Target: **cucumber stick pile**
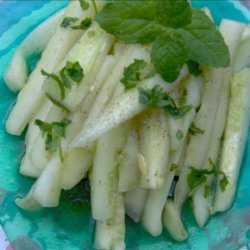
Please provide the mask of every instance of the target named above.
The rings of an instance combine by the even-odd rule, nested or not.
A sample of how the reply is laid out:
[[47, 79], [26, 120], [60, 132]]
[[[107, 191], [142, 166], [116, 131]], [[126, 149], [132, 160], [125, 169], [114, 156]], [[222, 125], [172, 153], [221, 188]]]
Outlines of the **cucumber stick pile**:
[[[18, 92], [17, 100], [6, 121], [6, 132], [18, 136], [28, 127], [25, 139], [26, 151], [21, 161], [19, 173], [36, 179], [27, 195], [16, 199], [16, 205], [25, 210], [32, 211], [46, 207], [58, 207], [61, 190], [70, 190], [84, 179], [89, 179], [92, 215], [96, 222], [94, 245], [96, 249], [125, 249], [125, 213], [136, 222], [140, 222], [152, 236], [159, 236], [165, 227], [174, 240], [183, 241], [189, 236], [182, 219], [182, 209], [185, 202], [191, 198], [194, 216], [199, 226], [203, 227], [212, 214], [229, 209], [234, 198], [248, 132], [250, 109], [250, 62], [249, 58], [250, 44], [250, 28], [243, 24], [230, 20], [222, 20], [218, 30], [208, 9], [193, 10], [187, 1], [115, 1], [107, 3], [103, 1], [71, 1], [67, 7], [42, 23], [25, 39], [15, 53], [5, 75], [5, 82], [12, 91]], [[41, 56], [32, 72], [28, 72], [27, 57], [40, 52]]]

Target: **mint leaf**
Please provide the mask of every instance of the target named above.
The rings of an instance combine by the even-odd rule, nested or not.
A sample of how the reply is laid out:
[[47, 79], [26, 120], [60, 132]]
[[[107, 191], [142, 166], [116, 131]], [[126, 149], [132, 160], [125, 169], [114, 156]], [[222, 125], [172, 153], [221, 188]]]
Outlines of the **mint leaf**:
[[185, 41], [185, 43], [189, 50], [189, 59], [190, 59], [200, 64], [208, 65], [214, 67], [225, 67], [229, 66], [230, 62], [230, 58], [229, 51], [226, 45], [222, 36], [210, 19], [206, 15], [203, 11], [197, 10], [193, 10], [192, 18], [192, 22], [188, 25], [179, 29], [178, 31], [181, 35]]
[[82, 20], [80, 24], [75, 26], [71, 26], [72, 30], [73, 29], [79, 30], [78, 29], [82, 30], [86, 30], [90, 27], [92, 23], [92, 19], [90, 18], [84, 18], [86, 19]]
[[159, 85], [155, 85], [152, 89], [149, 89], [139, 88], [139, 102], [145, 105], [149, 108], [162, 108], [172, 116], [177, 118], [182, 116], [192, 109], [191, 105], [181, 107], [177, 107], [176, 103], [174, 101]]
[[162, 77], [165, 81], [169, 82], [173, 82], [178, 76], [182, 67], [187, 60], [188, 56], [188, 51], [183, 40], [181, 36], [178, 35], [175, 31], [171, 31], [170, 33], [162, 35], [153, 42], [151, 53], [151, 60], [156, 70]]
[[134, 62], [132, 63], [124, 69], [123, 76], [120, 81], [124, 86], [126, 91], [127, 90], [136, 87], [137, 83], [141, 80], [141, 70], [145, 69], [146, 63], [144, 60], [134, 59]]
[[139, 43], [146, 44], [151, 42], [167, 27], [178, 28], [190, 23], [192, 14], [190, 6], [186, 0], [178, 1], [152, 1], [139, 0], [135, 1], [115, 1], [112, 3], [107, 3], [102, 10], [96, 17], [96, 21], [100, 24], [101, 27], [118, 38], [129, 43]]
[[78, 18], [72, 17], [65, 17], [61, 23], [60, 26], [64, 28], [71, 26], [71, 25], [79, 20]]
[[157, 10], [158, 18], [159, 22], [165, 26], [171, 27], [174, 28], [179, 28], [188, 24], [191, 22], [192, 12], [189, 3], [185, 0], [178, 1], [174, 0], [169, 0], [167, 1], [158, 1], [157, 4]]
[[139, 43], [146, 44], [151, 42], [155, 39], [162, 29], [158, 22], [155, 20], [157, 16], [157, 1], [116, 1], [112, 3], [107, 3], [103, 8], [96, 16], [96, 20], [102, 28], [119, 39], [120, 39], [128, 43]]

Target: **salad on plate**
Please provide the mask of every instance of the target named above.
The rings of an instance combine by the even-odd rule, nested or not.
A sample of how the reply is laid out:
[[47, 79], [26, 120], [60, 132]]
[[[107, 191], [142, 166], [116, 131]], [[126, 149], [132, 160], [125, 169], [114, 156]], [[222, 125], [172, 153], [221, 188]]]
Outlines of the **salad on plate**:
[[[15, 202], [18, 207], [31, 212], [58, 206], [62, 190], [70, 190], [80, 185], [88, 186], [90, 190], [91, 213], [95, 223], [95, 235], [93, 244], [96, 249], [125, 249], [125, 214], [136, 223], [140, 223], [151, 236], [160, 236], [164, 227], [174, 241], [185, 241], [189, 236], [183, 220], [183, 207], [188, 198], [192, 203], [192, 212], [199, 227], [203, 228], [212, 214], [229, 210], [234, 199], [249, 128], [250, 88], [250, 28], [246, 24], [224, 18], [217, 28], [208, 8], [194, 9], [187, 0], [177, 1], [88, 1], [80, 0], [70, 2], [66, 8], [51, 16], [30, 33], [16, 50], [4, 77], [5, 82], [9, 89], [19, 93], [5, 123], [6, 132], [19, 137], [27, 128], [25, 136], [25, 152], [20, 163], [19, 173], [36, 179], [26, 196], [17, 198]], [[30, 73], [25, 58], [37, 52], [41, 53], [41, 57]]]

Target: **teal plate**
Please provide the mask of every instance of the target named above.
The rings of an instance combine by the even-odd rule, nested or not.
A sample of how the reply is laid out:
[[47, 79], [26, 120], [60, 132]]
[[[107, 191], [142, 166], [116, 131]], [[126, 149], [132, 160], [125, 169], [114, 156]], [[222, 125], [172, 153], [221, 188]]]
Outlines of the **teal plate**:
[[[3, 80], [3, 75], [14, 51], [29, 32], [46, 18], [66, 5], [67, 1], [0, 1], [0, 117], [1, 121], [0, 130], [0, 222], [15, 249], [24, 250], [35, 250], [39, 249], [54, 250], [66, 250], [93, 249], [94, 222], [91, 217], [90, 206], [88, 202], [77, 204], [67, 202], [67, 194], [63, 193], [59, 207], [48, 209], [35, 213], [24, 212], [17, 208], [14, 203], [15, 197], [26, 194], [34, 180], [19, 175], [18, 170], [20, 160], [24, 150], [23, 137], [14, 137], [7, 134], [4, 129], [4, 121], [12, 104], [14, 103], [16, 96], [7, 89]], [[127, 219], [126, 240], [127, 249], [151, 250], [156, 249], [185, 249], [204, 250], [238, 249], [250, 242], [250, 194], [249, 190], [250, 168], [250, 137], [249, 137], [245, 154], [236, 198], [232, 208], [228, 211], [214, 216], [203, 229], [199, 229], [191, 213], [189, 203], [185, 208], [185, 223], [189, 232], [189, 239], [183, 243], [174, 243], [165, 230], [161, 236], [153, 238], [139, 225]], [[193, 1], [193, 5], [200, 8], [206, 5], [210, 8], [217, 23], [224, 17], [250, 23], [250, 14], [238, 1]]]

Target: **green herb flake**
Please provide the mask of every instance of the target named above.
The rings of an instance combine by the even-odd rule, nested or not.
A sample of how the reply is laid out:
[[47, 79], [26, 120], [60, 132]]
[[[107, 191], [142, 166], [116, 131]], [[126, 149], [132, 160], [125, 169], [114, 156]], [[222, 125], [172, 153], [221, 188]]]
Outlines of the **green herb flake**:
[[52, 103], [60, 108], [67, 113], [70, 113], [70, 110], [62, 104], [56, 100], [47, 93], [45, 93], [46, 96]]
[[[128, 43], [152, 44], [151, 60], [157, 72], [168, 82], [172, 82], [176, 80], [179, 75], [181, 69], [185, 63], [191, 61], [200, 64], [215, 67], [227, 67], [230, 63], [230, 58], [229, 51], [222, 36], [216, 28], [215, 24], [209, 19], [203, 11], [191, 9], [189, 2], [186, 0], [180, 1], [115, 1], [107, 3], [97, 15], [96, 20], [104, 30], [113, 35], [117, 38]], [[189, 63], [189, 68], [193, 73], [198, 74], [196, 65]]]
[[204, 130], [199, 128], [198, 128], [193, 122], [189, 128], [188, 132], [192, 135], [200, 134], [204, 134], [205, 131]]
[[205, 185], [204, 187], [204, 191], [203, 194], [205, 198], [208, 198], [211, 192], [211, 189], [209, 185]]
[[179, 107], [175, 106], [169, 106], [165, 107], [165, 110], [173, 117], [178, 118], [183, 116], [190, 111], [193, 107], [192, 105], [187, 105]]
[[64, 138], [65, 138], [66, 130], [67, 126], [72, 122], [69, 119], [65, 118], [58, 122], [54, 122], [50, 123], [37, 119], [35, 121], [35, 125], [37, 125], [41, 131], [43, 136], [46, 136], [45, 143], [45, 149], [51, 152], [55, 152], [55, 151], [59, 150], [60, 158], [62, 162], [63, 159], [61, 145], [61, 139]]
[[79, 0], [80, 4], [81, 7], [83, 11], [84, 11], [88, 9], [90, 5], [87, 1], [83, 0]]
[[141, 71], [145, 68], [147, 64], [144, 60], [138, 59], [134, 59], [133, 63], [132, 63], [124, 69], [123, 76], [121, 80], [120, 81], [124, 86], [126, 91], [127, 90], [134, 88], [141, 79]]
[[76, 62], [71, 62], [67, 61], [65, 67], [60, 70], [60, 76], [65, 87], [69, 89], [72, 88], [72, 81], [73, 81], [78, 84], [80, 83], [84, 76], [83, 68], [81, 66], [78, 61]]
[[212, 167], [212, 168], [217, 175], [221, 175], [222, 177], [219, 182], [219, 185], [222, 192], [224, 192], [226, 187], [229, 183], [227, 178], [224, 172], [221, 171], [216, 169], [216, 164], [211, 160], [213, 159], [209, 158], [209, 162]]
[[[209, 158], [209, 164], [210, 164], [212, 168], [210, 170], [208, 169], [198, 169], [191, 166], [190, 168], [190, 172], [187, 177], [188, 185], [191, 191], [190, 193], [191, 193], [201, 184], [205, 183], [207, 180], [207, 176], [210, 175], [222, 175], [222, 177], [220, 181], [219, 180], [219, 185], [222, 191], [223, 192], [224, 192], [226, 187], [228, 184], [229, 183], [227, 178], [223, 172], [216, 169], [216, 164], [211, 160], [213, 159]], [[204, 188], [204, 197], [207, 198], [211, 191], [211, 189], [209, 185], [206, 185]], [[209, 190], [206, 189], [210, 188], [209, 189]]]
[[72, 84], [70, 79], [68, 77], [65, 72], [65, 67], [59, 71], [61, 72], [59, 73], [64, 85], [64, 87], [68, 88], [69, 89], [73, 88], [72, 87]]
[[178, 129], [176, 133], [176, 138], [179, 140], [183, 139], [184, 136], [182, 130]]
[[[152, 89], [138, 88], [139, 92], [139, 101], [140, 103], [145, 105], [148, 107], [163, 107], [170, 104], [171, 103], [169, 102], [173, 100], [165, 100], [166, 99], [166, 95], [164, 90], [159, 86], [161, 85], [155, 85]], [[171, 104], [174, 105], [173, 101]]]
[[79, 20], [78, 18], [72, 17], [65, 17], [61, 23], [60, 25], [62, 28], [66, 28], [70, 26]]
[[57, 75], [50, 73], [49, 73], [42, 69], [41, 72], [41, 74], [45, 76], [54, 80], [58, 85], [60, 91], [61, 99], [63, 100], [65, 98], [65, 94], [64, 83]]
[[220, 188], [222, 192], [224, 192], [226, 188], [229, 183], [229, 182], [225, 174], [221, 172], [221, 174], [224, 176], [222, 178], [219, 182]]
[[188, 175], [187, 179], [188, 185], [191, 191], [191, 193], [199, 186], [207, 181], [207, 175], [209, 175], [214, 172], [212, 172], [206, 169], [198, 169], [191, 166], [190, 167], [190, 173]]
[[145, 105], [149, 108], [162, 108], [172, 116], [177, 118], [183, 116], [192, 109], [192, 106], [190, 105], [179, 107], [178, 108], [176, 104], [174, 101], [164, 90], [160, 85], [156, 85], [151, 89], [138, 88], [139, 92], [139, 101], [140, 103]]
[[79, 30], [86, 30], [90, 27], [92, 23], [92, 19], [90, 18], [84, 18], [86, 19], [82, 20], [80, 24], [75, 26], [71, 26], [72, 29]]
[[190, 172], [187, 178], [188, 182], [188, 185], [191, 191], [191, 193], [201, 184], [205, 183], [207, 180], [207, 176], [209, 175], [213, 175], [217, 173], [216, 169], [214, 168], [216, 167], [215, 165], [209, 157], [209, 161], [212, 167], [212, 169], [201, 169], [195, 168], [191, 166], [188, 168], [190, 168]]
[[84, 76], [83, 69], [77, 60], [77, 62], [71, 62], [67, 61], [65, 68], [65, 72], [67, 76], [69, 76], [70, 79], [77, 83], [80, 83]]
[[60, 92], [62, 101], [65, 97], [65, 88], [66, 88], [70, 89], [72, 86], [72, 82], [70, 81], [73, 81], [78, 84], [80, 83], [84, 76], [83, 68], [81, 66], [78, 61], [76, 62], [71, 62], [67, 61], [65, 67], [61, 69], [59, 73], [61, 75], [59, 76], [55, 75], [57, 74], [52, 74], [47, 72], [43, 70], [41, 70], [42, 75], [46, 76], [54, 80], [58, 85]]
[[178, 165], [174, 163], [172, 163], [170, 169], [171, 172], [176, 170], [178, 167]]

